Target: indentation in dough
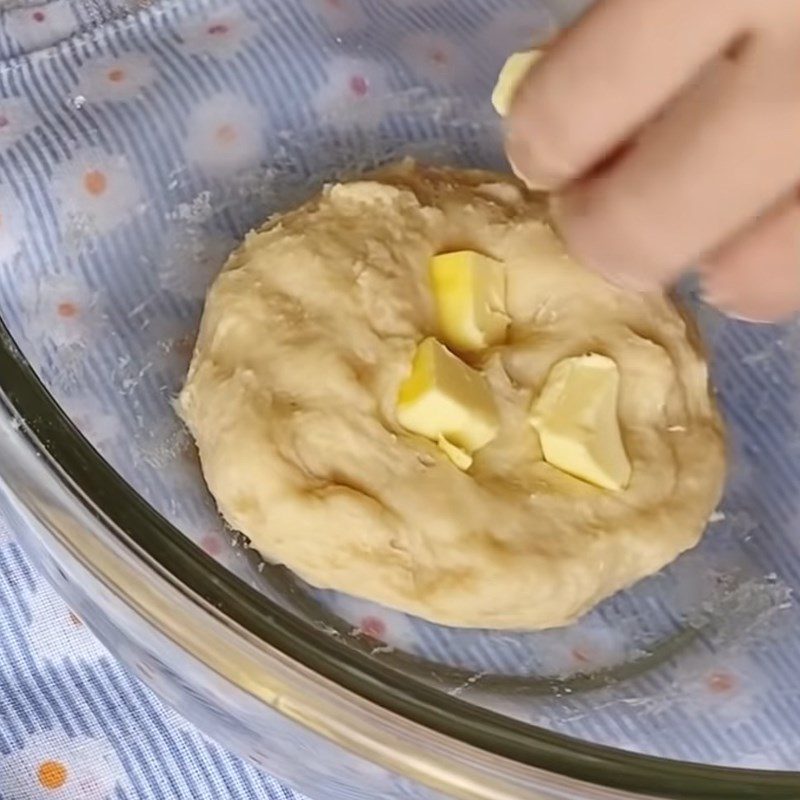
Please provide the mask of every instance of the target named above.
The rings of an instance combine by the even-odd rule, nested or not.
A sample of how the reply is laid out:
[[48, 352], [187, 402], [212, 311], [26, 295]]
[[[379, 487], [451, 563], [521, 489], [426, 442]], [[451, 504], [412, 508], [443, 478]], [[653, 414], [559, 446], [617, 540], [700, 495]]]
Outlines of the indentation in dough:
[[[448, 625], [539, 629], [568, 623], [607, 596], [656, 571], [697, 542], [720, 496], [725, 468], [721, 424], [708, 390], [706, 365], [693, 332], [667, 297], [625, 293], [573, 262], [546, 219], [544, 201], [503, 175], [415, 167], [406, 163], [367, 180], [327, 188], [320, 196], [249, 236], [209, 291], [197, 346], [178, 408], [195, 437], [208, 486], [226, 516], [268, 560], [285, 564], [314, 585], [355, 594]], [[511, 323], [507, 343], [469, 358], [486, 378], [497, 404], [500, 426], [496, 438], [476, 452], [469, 473], [462, 472], [432, 443], [401, 428], [394, 413], [397, 394], [418, 343], [437, 331], [428, 273], [430, 256], [458, 242], [504, 262]], [[633, 471], [627, 490], [606, 492], [546, 465], [526, 413], [554, 363], [588, 351], [613, 357], [620, 372], [619, 424]]]

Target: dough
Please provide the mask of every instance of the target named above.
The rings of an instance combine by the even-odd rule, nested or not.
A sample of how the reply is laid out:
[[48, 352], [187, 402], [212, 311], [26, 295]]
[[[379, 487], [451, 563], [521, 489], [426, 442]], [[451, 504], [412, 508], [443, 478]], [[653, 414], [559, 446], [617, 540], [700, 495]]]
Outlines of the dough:
[[[209, 290], [195, 353], [177, 406], [197, 442], [205, 479], [223, 515], [268, 561], [284, 563], [312, 585], [358, 595], [446, 625], [535, 629], [568, 624], [607, 596], [660, 569], [698, 541], [721, 493], [725, 460], [721, 423], [709, 393], [706, 364], [688, 324], [665, 295], [638, 295], [614, 288], [570, 259], [547, 222], [545, 201], [509, 178], [493, 173], [424, 168], [405, 162], [371, 179], [327, 186], [317, 198], [248, 235]], [[507, 343], [477, 356], [471, 363], [487, 376], [501, 412], [499, 437], [477, 453], [469, 473], [461, 472], [434, 443], [405, 432], [396, 421], [395, 402], [417, 342], [437, 332], [427, 264], [434, 253], [464, 248], [484, 252], [507, 265], [507, 307], [512, 320]], [[584, 484], [545, 463], [527, 412], [552, 366], [561, 359], [589, 352], [611, 356], [620, 368], [619, 425], [634, 472], [628, 489], [617, 493]]]

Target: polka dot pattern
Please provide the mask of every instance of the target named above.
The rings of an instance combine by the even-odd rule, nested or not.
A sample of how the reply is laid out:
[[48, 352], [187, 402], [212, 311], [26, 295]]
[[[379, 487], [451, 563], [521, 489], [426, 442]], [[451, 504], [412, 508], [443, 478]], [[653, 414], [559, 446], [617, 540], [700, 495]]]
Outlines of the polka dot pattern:
[[[500, 130], [486, 98], [505, 54], [549, 37], [566, 10], [577, 11], [582, 0], [240, 0], [164, 0], [152, 4], [123, 0], [4, 3], [0, 34], [0, 314], [9, 319], [25, 353], [70, 418], [116, 470], [207, 554], [254, 586], [264, 586], [258, 566], [221, 526], [198, 477], [196, 451], [169, 408], [186, 370], [203, 295], [234, 244], [269, 212], [292, 205], [325, 179], [369, 166], [398, 152], [500, 164]], [[0, 797], [75, 800], [182, 798], [223, 800], [221, 786], [239, 800], [285, 800], [292, 793], [212, 746], [136, 684], [92, 634], [92, 604], [70, 610], [37, 578], [0, 525], [0, 642], [0, 671], [17, 681], [9, 696], [0, 698], [0, 718], [11, 732], [0, 748]], [[563, 631], [497, 636], [433, 629], [407, 617], [329, 592], [315, 595], [335, 619], [340, 639], [387, 660], [394, 651], [443, 661], [460, 659], [476, 678], [451, 690], [473, 700], [484, 676], [504, 669], [574, 680], [636, 661], [676, 633], [674, 619], [690, 619], [709, 628], [707, 608], [744, 587], [753, 630], [774, 624], [787, 648], [767, 651], [777, 659], [800, 646], [800, 625], [793, 625], [782, 577], [766, 582], [753, 564], [755, 543], [772, 534], [778, 540], [798, 511], [786, 498], [768, 493], [793, 455], [774, 449], [792, 441], [792, 413], [776, 393], [750, 417], [777, 433], [767, 462], [750, 462], [766, 506], [776, 509], [766, 532], [728, 513], [715, 526], [709, 563], [688, 557], [646, 589], [661, 624], [644, 643], [634, 636], [637, 604], [627, 595], [595, 616]], [[722, 761], [744, 741], [747, 764], [791, 769], [800, 757], [800, 736], [785, 725], [784, 703], [800, 714], [786, 686], [764, 679], [767, 668], [757, 652], [732, 646], [721, 626], [688, 654], [648, 673], [647, 692], [633, 679], [594, 695], [516, 696], [492, 709], [570, 735], [670, 757]], [[320, 797], [335, 799], [344, 785], [351, 799], [425, 797], [421, 790], [340, 752], [308, 755], [309, 739], [281, 733], [250, 748], [249, 758]], [[173, 703], [181, 699], [180, 681], [152, 653], [139, 653], [128, 666]], [[746, 576], [732, 589], [713, 593], [712, 569], [726, 546], [737, 553], [727, 573]], [[743, 361], [781, 348], [761, 332], [733, 338]], [[755, 395], [793, 379], [770, 356]], [[734, 370], [727, 385], [748, 386]], [[704, 737], [686, 736], [686, 724], [703, 731]]]
[[5, 30], [8, 37], [18, 50], [29, 51], [49, 47], [74, 35], [80, 28], [79, 15], [68, 0], [53, 0], [42, 5], [26, 4], [16, 5], [5, 11]]
[[68, 774], [67, 767], [60, 761], [52, 761], [48, 760], [41, 763], [37, 770], [37, 775], [39, 783], [44, 789], [51, 790], [59, 789], [67, 782]]

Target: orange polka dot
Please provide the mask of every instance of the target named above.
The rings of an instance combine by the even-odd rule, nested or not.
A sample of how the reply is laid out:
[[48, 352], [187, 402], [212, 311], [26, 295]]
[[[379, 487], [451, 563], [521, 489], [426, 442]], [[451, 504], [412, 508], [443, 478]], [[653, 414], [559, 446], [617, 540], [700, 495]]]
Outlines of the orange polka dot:
[[711, 692], [718, 694], [724, 694], [729, 692], [735, 688], [737, 682], [735, 676], [728, 672], [722, 671], [715, 671], [708, 676], [708, 686]]
[[68, 772], [66, 767], [63, 763], [56, 761], [46, 761], [39, 765], [38, 772], [38, 780], [42, 787], [49, 790], [54, 790], [63, 786], [67, 782]]
[[227, 144], [236, 140], [238, 134], [234, 126], [229, 124], [223, 124], [216, 130], [216, 138], [219, 142]]
[[366, 95], [368, 91], [369, 85], [366, 78], [362, 75], [355, 75], [351, 77], [349, 84], [352, 93], [358, 97], [362, 97]]
[[201, 540], [201, 546], [203, 550], [211, 556], [218, 555], [222, 549], [220, 540], [216, 537], [212, 535], [206, 535]]
[[107, 187], [107, 179], [104, 173], [98, 170], [89, 170], [84, 176], [84, 186], [87, 192], [95, 197], [103, 194]]
[[78, 315], [78, 308], [75, 303], [68, 301], [63, 301], [57, 304], [57, 311], [58, 315], [64, 318], [72, 318]]
[[119, 83], [125, 80], [126, 75], [124, 70], [120, 68], [114, 68], [108, 71], [107, 76], [109, 80], [114, 83]]

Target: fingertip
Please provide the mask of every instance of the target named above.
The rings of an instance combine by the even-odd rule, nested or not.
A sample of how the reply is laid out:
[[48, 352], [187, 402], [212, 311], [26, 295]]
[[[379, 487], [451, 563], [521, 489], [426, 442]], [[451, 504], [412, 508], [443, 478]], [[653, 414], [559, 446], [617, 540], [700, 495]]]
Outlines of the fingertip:
[[505, 147], [507, 159], [514, 174], [532, 190], [549, 191], [560, 185], [561, 180], [557, 172], [545, 166], [539, 154], [535, 139], [537, 134], [535, 121], [526, 110], [524, 105], [514, 103], [506, 120], [505, 131]]
[[532, 191], [546, 192], [551, 190], [551, 186], [546, 183], [531, 178], [528, 170], [524, 167], [519, 165], [510, 151], [507, 151], [507, 158], [509, 165], [514, 175], [523, 182], [528, 189]]
[[700, 267], [701, 295], [704, 302], [731, 318], [756, 324], [772, 324], [788, 321], [800, 311], [800, 295], [777, 291], [771, 275], [762, 276], [757, 282], [749, 276], [741, 276], [725, 269], [725, 265], [711, 261]]
[[797, 310], [788, 310], [779, 311], [772, 309], [766, 309], [762, 306], [754, 308], [752, 303], [735, 298], [721, 296], [716, 293], [714, 289], [708, 289], [705, 285], [701, 285], [701, 298], [706, 304], [715, 308], [725, 316], [731, 319], [752, 324], [775, 324], [789, 319], [795, 314]]
[[546, 59], [542, 59], [532, 65], [517, 87], [511, 100], [508, 114], [505, 119], [505, 146], [508, 159], [516, 175], [532, 188], [544, 191], [553, 190], [560, 187], [577, 174], [576, 169], [566, 159], [563, 144], [553, 133], [554, 124], [552, 110], [548, 111], [552, 104], [546, 102], [547, 93], [546, 84], [542, 84], [541, 68]]

